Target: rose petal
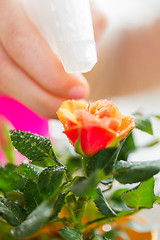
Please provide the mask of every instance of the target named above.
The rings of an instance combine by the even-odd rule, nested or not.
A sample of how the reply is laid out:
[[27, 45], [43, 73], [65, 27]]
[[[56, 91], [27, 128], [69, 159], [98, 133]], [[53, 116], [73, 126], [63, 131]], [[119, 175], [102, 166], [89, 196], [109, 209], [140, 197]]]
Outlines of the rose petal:
[[131, 128], [135, 126], [134, 120], [136, 119], [132, 116], [126, 116], [122, 118], [122, 123], [119, 129], [118, 130], [119, 135], [123, 136], [122, 137], [122, 139], [130, 132]]
[[87, 125], [93, 125], [98, 126], [102, 128], [111, 129], [115, 131], [119, 128], [119, 121], [117, 119], [113, 118], [104, 117], [103, 119], [100, 118], [95, 115], [91, 114], [87, 111], [81, 110], [77, 110], [79, 111], [75, 111], [74, 116], [75, 114], [76, 119], [80, 124], [82, 127]]
[[75, 145], [75, 144], [78, 139], [79, 132], [79, 128], [78, 127], [74, 127], [72, 128], [71, 128], [67, 130], [64, 131], [64, 132], [66, 135], [70, 140], [74, 147]]
[[116, 132], [110, 131], [110, 129], [106, 129], [96, 126], [86, 126], [81, 129], [80, 137], [81, 147], [83, 152], [87, 155], [91, 156], [95, 154], [95, 153], [103, 148], [107, 147], [116, 137]]
[[122, 116], [121, 112], [120, 112], [118, 107], [112, 102], [107, 100], [99, 100], [94, 103], [90, 104], [90, 113], [94, 114], [98, 116], [100, 118], [107, 117], [105, 116], [115, 118], [120, 121], [121, 124]]
[[119, 124], [120, 124], [118, 120], [114, 118], [108, 118], [106, 117], [102, 119], [101, 122], [105, 128], [108, 128], [114, 130], [112, 131], [117, 131], [119, 128]]
[[[69, 128], [74, 125], [79, 125], [79, 124], [76, 119], [74, 115], [74, 112], [79, 109], [87, 109], [88, 105], [89, 104], [80, 101], [70, 100], [63, 102], [59, 109], [58, 108], [57, 115], [62, 124], [64, 125], [65, 129], [67, 129]], [[73, 122], [73, 125], [72, 124]]]
[[62, 108], [60, 108], [57, 113], [59, 119], [64, 126], [65, 129], [67, 130], [67, 129], [76, 125], [80, 125], [79, 124], [75, 117], [71, 112], [66, 109]]

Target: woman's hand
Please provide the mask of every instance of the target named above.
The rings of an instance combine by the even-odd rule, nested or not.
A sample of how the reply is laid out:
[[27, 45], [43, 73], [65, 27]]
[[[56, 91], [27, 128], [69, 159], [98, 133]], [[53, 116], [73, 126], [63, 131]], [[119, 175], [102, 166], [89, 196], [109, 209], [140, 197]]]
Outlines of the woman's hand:
[[[54, 118], [56, 115], [56, 111], [61, 104], [65, 99], [72, 98], [78, 99], [86, 97], [89, 93], [89, 86], [86, 80], [82, 75], [72, 74], [68, 74], [65, 72], [61, 63], [57, 57], [52, 51], [46, 42], [34, 27], [25, 14], [19, 0], [0, 0], [0, 93], [11, 96], [17, 99], [27, 106], [41, 115], [48, 118]], [[96, 39], [98, 39], [106, 23], [105, 19], [98, 11], [96, 15], [96, 10], [93, 6], [94, 15], [93, 13], [94, 21]]]

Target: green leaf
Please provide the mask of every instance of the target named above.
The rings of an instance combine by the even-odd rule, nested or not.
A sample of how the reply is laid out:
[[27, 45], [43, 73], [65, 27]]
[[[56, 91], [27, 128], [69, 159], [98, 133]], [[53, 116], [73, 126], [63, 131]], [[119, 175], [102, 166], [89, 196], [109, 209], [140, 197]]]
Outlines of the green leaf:
[[142, 147], [142, 148], [146, 148], [153, 147], [159, 144], [160, 142], [160, 140], [155, 140], [157, 139], [154, 140], [151, 142], [143, 146]]
[[111, 206], [114, 211], [119, 215], [119, 214], [123, 214], [123, 215], [127, 214], [132, 210], [133, 213], [133, 210], [128, 207], [122, 200], [121, 197], [122, 193], [125, 193], [123, 192], [130, 190], [127, 188], [124, 189], [120, 189], [116, 190], [110, 198], [111, 202], [110, 206]]
[[116, 214], [109, 205], [102, 192], [100, 188], [98, 188], [97, 191], [98, 193], [98, 197], [95, 201], [96, 206], [101, 213], [108, 217], [115, 217], [116, 215]]
[[65, 203], [65, 201], [66, 193], [60, 193], [58, 197], [54, 206], [52, 214], [52, 218], [56, 217], [62, 209]]
[[21, 165], [17, 167], [16, 172], [20, 175], [24, 176], [26, 178], [33, 180], [37, 180], [40, 174], [43, 170], [43, 168], [37, 166], [32, 164], [26, 164], [22, 163]]
[[119, 189], [114, 192], [111, 197], [111, 200], [114, 200], [121, 201], [121, 195], [125, 192], [129, 190], [129, 188], [121, 188], [123, 189]]
[[68, 227], [64, 228], [63, 228], [59, 230], [59, 231], [65, 240], [83, 240], [83, 238], [82, 234], [77, 231], [78, 230], [71, 229]]
[[87, 169], [87, 174], [90, 175], [98, 170], [103, 170], [107, 176], [109, 174], [113, 171], [112, 170], [114, 164], [117, 160], [119, 154], [126, 139], [125, 139], [121, 141], [118, 148], [105, 148], [96, 153], [94, 156], [89, 159]]
[[110, 240], [116, 240], [116, 231], [112, 230], [110, 231], [105, 233], [104, 237], [105, 237]]
[[25, 183], [26, 183], [24, 178], [19, 175], [15, 172], [16, 168], [16, 166], [10, 164], [4, 167], [0, 167], [0, 190], [4, 192], [9, 192], [14, 190], [18, 190], [23, 191], [24, 189]]
[[15, 226], [19, 225], [21, 223], [26, 219], [27, 215], [25, 211], [22, 207], [17, 204], [10, 201], [4, 198], [0, 197], [0, 214], [2, 214], [4, 218], [10, 225]]
[[25, 187], [24, 194], [25, 206], [28, 213], [31, 213], [42, 201], [42, 197], [41, 197], [39, 192], [38, 189], [37, 184], [33, 181], [32, 180], [28, 180]]
[[129, 207], [134, 208], [137, 210], [139, 210], [143, 208], [147, 208], [149, 209], [153, 207], [153, 203], [155, 202], [156, 198], [154, 194], [154, 178], [152, 178], [147, 181], [143, 182], [136, 187], [128, 191], [123, 193], [121, 197], [122, 199]]
[[87, 174], [90, 175], [94, 172], [99, 169], [101, 170], [102, 169], [108, 173], [112, 170], [112, 167], [115, 162], [115, 158], [113, 157], [117, 151], [117, 148], [104, 148], [98, 152], [92, 157], [89, 159], [87, 169]]
[[113, 177], [108, 177], [110, 178], [106, 178], [106, 179], [101, 181], [102, 184], [104, 185], [108, 185], [112, 183], [113, 183]]
[[60, 186], [62, 182], [64, 171], [65, 173], [65, 168], [63, 167], [54, 166], [50, 166], [43, 171], [42, 172], [39, 177], [38, 181], [38, 185], [40, 192], [43, 196], [46, 199], [50, 199], [56, 194], [59, 189]]
[[[75, 195], [81, 197], [86, 197], [95, 198], [97, 197], [97, 193], [96, 193], [95, 189], [98, 183], [94, 175], [91, 176], [87, 179], [83, 177], [80, 177], [74, 184], [71, 188], [71, 192]], [[92, 184], [94, 185], [91, 185]]]
[[[104, 238], [103, 237], [99, 235], [96, 235], [92, 237], [91, 240], [104, 240]], [[108, 240], [106, 237], [105, 240], [107, 239]]]
[[55, 154], [53, 150], [51, 140], [42, 136], [36, 135], [24, 131], [20, 131], [16, 130], [14, 131], [10, 131], [10, 135], [12, 142], [13, 146], [23, 155], [32, 161], [43, 161], [47, 158], [49, 158], [52, 160], [53, 160], [60, 165], [60, 163]]
[[155, 202], [156, 204], [160, 204], [160, 196], [156, 196], [156, 201]]
[[118, 157], [118, 161], [123, 159], [123, 160], [127, 161], [128, 159], [129, 154], [134, 151], [136, 150], [136, 148], [134, 140], [133, 133], [131, 132], [128, 136], [124, 144], [125, 145], [123, 145]]
[[137, 117], [136, 115], [135, 124], [139, 124], [135, 127], [138, 128], [140, 130], [145, 132], [151, 135], [153, 135], [153, 131], [152, 124], [149, 118], [144, 118], [144, 116], [138, 115]]
[[158, 115], [153, 115], [153, 117], [158, 118], [156, 119], [160, 120], [160, 116]]
[[79, 156], [75, 155], [77, 156], [71, 156], [67, 158], [67, 161], [66, 166], [68, 171], [72, 173], [75, 172], [75, 171], [80, 169], [82, 164], [81, 161], [81, 156], [77, 155]]
[[76, 196], [83, 197], [90, 197], [88, 198], [96, 199], [97, 197], [97, 193], [96, 188], [99, 182], [104, 178], [104, 174], [101, 170], [98, 171], [94, 173], [90, 176], [87, 178], [81, 177], [77, 180], [73, 186], [72, 185], [71, 192], [73, 192]]
[[156, 174], [160, 171], [160, 160], [156, 160], [154, 161], [143, 161], [139, 162], [137, 161], [133, 162], [129, 161], [129, 162], [124, 161], [120, 161], [116, 163], [113, 170], [113, 174], [116, 179], [121, 183], [125, 184], [130, 183], [135, 183], [139, 182], [144, 181], [150, 178]]
[[7, 199], [21, 206], [22, 207], [24, 207], [24, 194], [21, 192], [17, 190], [12, 190], [14, 191], [8, 192], [5, 194]]
[[48, 202], [43, 202], [29, 215], [28, 216], [25, 221], [15, 228], [14, 227], [11, 231], [11, 233], [15, 238], [19, 239], [23, 239], [33, 235], [34, 234], [44, 226], [48, 221], [51, 215], [52, 209], [52, 205]]

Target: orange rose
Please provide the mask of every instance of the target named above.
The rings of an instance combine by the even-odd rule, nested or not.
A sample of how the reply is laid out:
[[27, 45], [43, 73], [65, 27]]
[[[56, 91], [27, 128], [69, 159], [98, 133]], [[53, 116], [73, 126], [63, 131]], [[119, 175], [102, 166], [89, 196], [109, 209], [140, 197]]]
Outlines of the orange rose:
[[64, 132], [70, 140], [74, 147], [79, 139], [83, 153], [89, 156], [93, 155], [98, 151], [109, 146], [113, 141], [119, 138], [121, 141], [125, 137], [134, 125], [134, 116], [123, 116], [116, 105], [110, 101], [106, 100], [100, 100], [93, 103], [86, 103], [81, 101], [69, 100], [63, 103], [59, 109], [57, 113], [59, 119], [64, 126], [65, 130]]

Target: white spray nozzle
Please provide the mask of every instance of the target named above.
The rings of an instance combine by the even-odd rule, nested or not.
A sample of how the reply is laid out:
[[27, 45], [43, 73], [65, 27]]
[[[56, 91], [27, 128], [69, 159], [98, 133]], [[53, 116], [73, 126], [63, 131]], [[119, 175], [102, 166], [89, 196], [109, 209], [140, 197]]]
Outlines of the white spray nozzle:
[[62, 62], [66, 72], [71, 73], [76, 73], [74, 72], [82, 73], [90, 71], [97, 62], [96, 45], [95, 46], [93, 27], [91, 14], [89, 0], [21, 0], [23, 4], [27, 14], [33, 23], [46, 40], [52, 49], [57, 55]]

